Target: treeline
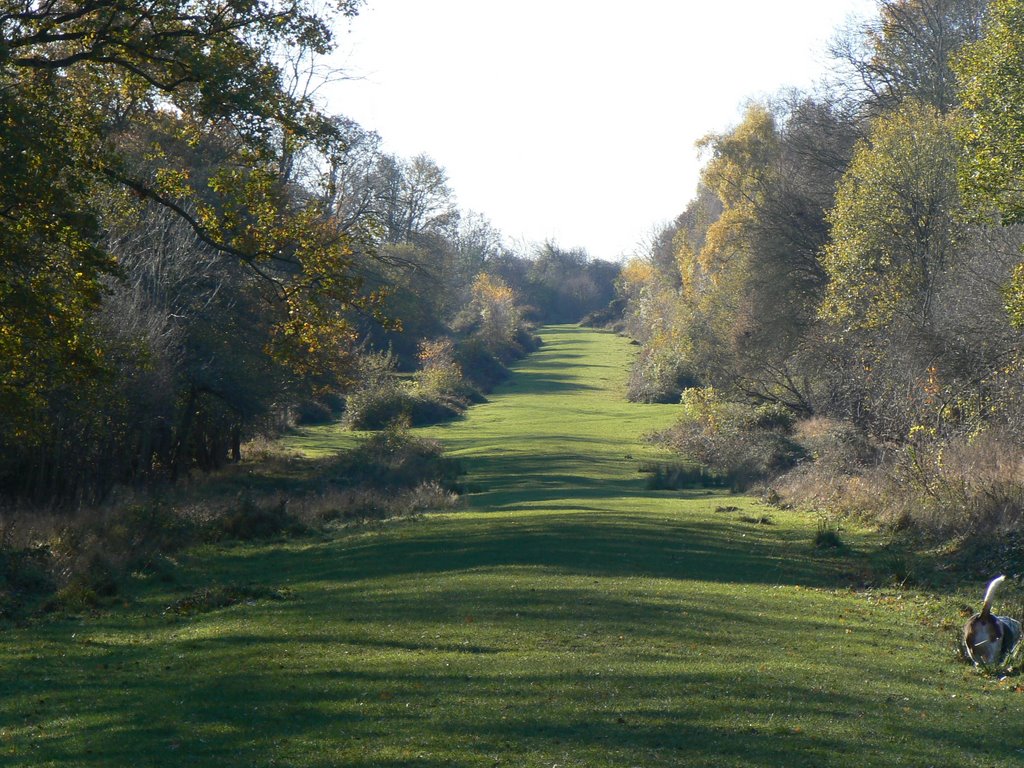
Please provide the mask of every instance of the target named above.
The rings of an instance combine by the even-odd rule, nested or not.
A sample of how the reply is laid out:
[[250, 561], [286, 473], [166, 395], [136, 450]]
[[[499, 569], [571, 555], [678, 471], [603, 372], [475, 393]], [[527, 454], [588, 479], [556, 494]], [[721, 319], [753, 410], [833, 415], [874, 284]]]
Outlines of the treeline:
[[320, 57], [333, 47], [332, 24], [359, 11], [360, 0], [335, 3], [330, 15], [317, 3], [244, 0], [236, 2], [103, 0], [76, 6], [53, 2], [7, 2], [0, 10], [0, 413], [0, 501], [7, 505], [95, 503], [120, 484], [152, 484], [238, 460], [245, 439], [279, 431], [298, 417], [335, 416], [347, 402], [357, 403], [383, 367], [390, 375], [417, 370], [415, 392], [403, 384], [403, 395], [456, 405], [501, 375], [501, 365], [530, 343], [530, 322], [573, 319], [608, 303], [618, 268], [548, 242], [529, 254], [513, 252], [484, 218], [458, 209], [443, 168], [427, 157], [401, 158], [382, 152], [379, 137], [324, 109], [315, 98]]
[[620, 289], [627, 302], [625, 329], [643, 344], [630, 380], [630, 397], [646, 401], [683, 401], [683, 418], [660, 439], [739, 485], [766, 481], [774, 498], [815, 509], [857, 515], [930, 535], [961, 537], [1018, 528], [1024, 508], [1024, 353], [1024, 268], [1021, 257], [1024, 165], [1024, 3], [1019, 0], [881, 0], [878, 17], [840, 32], [831, 47], [842, 76], [810, 93], [793, 92], [748, 106], [740, 124], [700, 142], [707, 158], [696, 194], [683, 213], [624, 268]]

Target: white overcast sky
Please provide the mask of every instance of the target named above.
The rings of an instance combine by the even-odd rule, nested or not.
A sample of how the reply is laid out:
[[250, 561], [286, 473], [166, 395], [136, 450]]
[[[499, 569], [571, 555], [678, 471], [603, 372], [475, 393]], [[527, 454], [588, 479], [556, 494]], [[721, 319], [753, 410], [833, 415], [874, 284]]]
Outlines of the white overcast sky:
[[511, 242], [554, 240], [564, 247], [585, 247], [593, 258], [616, 258], [629, 253], [657, 225], [677, 216], [694, 193], [700, 162], [694, 142], [709, 132], [719, 132], [736, 123], [747, 99], [774, 94], [788, 86], [807, 88], [819, 81], [829, 65], [826, 42], [848, 18], [874, 15], [875, 0], [443, 0], [369, 0], [358, 17], [338, 32], [339, 62], [352, 78], [332, 85], [327, 97], [329, 111], [347, 116], [383, 136], [385, 150], [407, 158], [424, 152], [446, 169], [461, 209], [482, 212]]

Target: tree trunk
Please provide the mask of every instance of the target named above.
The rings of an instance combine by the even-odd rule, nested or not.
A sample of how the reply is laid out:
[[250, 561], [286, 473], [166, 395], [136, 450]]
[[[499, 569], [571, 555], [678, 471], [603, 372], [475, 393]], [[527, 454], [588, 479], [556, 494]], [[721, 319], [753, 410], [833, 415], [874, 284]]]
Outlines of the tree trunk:
[[172, 451], [171, 466], [171, 481], [174, 482], [178, 479], [185, 456], [192, 429], [198, 395], [197, 388], [193, 385], [190, 389], [188, 399], [182, 415], [177, 434]]

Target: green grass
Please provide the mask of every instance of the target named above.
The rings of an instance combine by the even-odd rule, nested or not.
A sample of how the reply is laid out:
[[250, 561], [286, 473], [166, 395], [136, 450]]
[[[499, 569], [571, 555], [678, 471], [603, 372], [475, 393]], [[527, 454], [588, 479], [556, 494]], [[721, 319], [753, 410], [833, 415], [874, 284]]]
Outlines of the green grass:
[[[666, 458], [639, 442], [643, 433], [671, 422], [673, 407], [629, 405], [621, 399], [630, 346], [613, 335], [562, 327], [545, 330], [546, 347], [520, 365], [506, 386], [460, 421], [429, 430], [465, 461], [470, 493], [465, 511], [341, 530], [334, 536], [263, 545], [205, 548], [184, 557], [173, 584], [139, 577], [126, 604], [95, 616], [58, 618], [0, 634], [0, 764], [16, 766], [562, 766], [875, 766], [1022, 765], [1024, 699], [1016, 682], [983, 677], [954, 660], [958, 604], [953, 596], [851, 589], [876, 542], [869, 533], [844, 530], [841, 551], [815, 548], [816, 521], [717, 492], [645, 491], [639, 464]], [[328, 427], [306, 430], [291, 446], [322, 455], [351, 437]]]

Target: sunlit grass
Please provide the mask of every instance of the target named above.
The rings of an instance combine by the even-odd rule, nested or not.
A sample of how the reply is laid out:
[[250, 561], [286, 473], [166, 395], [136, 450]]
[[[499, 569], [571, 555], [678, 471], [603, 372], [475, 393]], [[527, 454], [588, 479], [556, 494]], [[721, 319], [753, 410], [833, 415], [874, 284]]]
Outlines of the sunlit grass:
[[[639, 463], [660, 457], [640, 436], [672, 421], [673, 407], [629, 405], [621, 397], [629, 345], [612, 335], [559, 327], [545, 332], [545, 349], [518, 366], [514, 379], [461, 421], [428, 430], [465, 461], [470, 492], [463, 511], [347, 529], [329, 538], [197, 550], [183, 560], [175, 585], [139, 581], [127, 606], [97, 617], [59, 619], [0, 634], [0, 764], [22, 766], [563, 766], [874, 766], [1021, 765], [1022, 698], [1014, 682], [981, 677], [955, 661], [956, 603], [945, 597], [909, 592], [860, 592], [852, 589], [873, 537], [844, 529], [842, 552], [815, 549], [816, 520], [715, 491], [646, 492]], [[164, 610], [185, 594], [209, 583], [264, 586], [287, 598], [250, 600], [212, 612], [183, 615]], [[332, 427], [305, 431], [309, 452], [332, 451]]]

